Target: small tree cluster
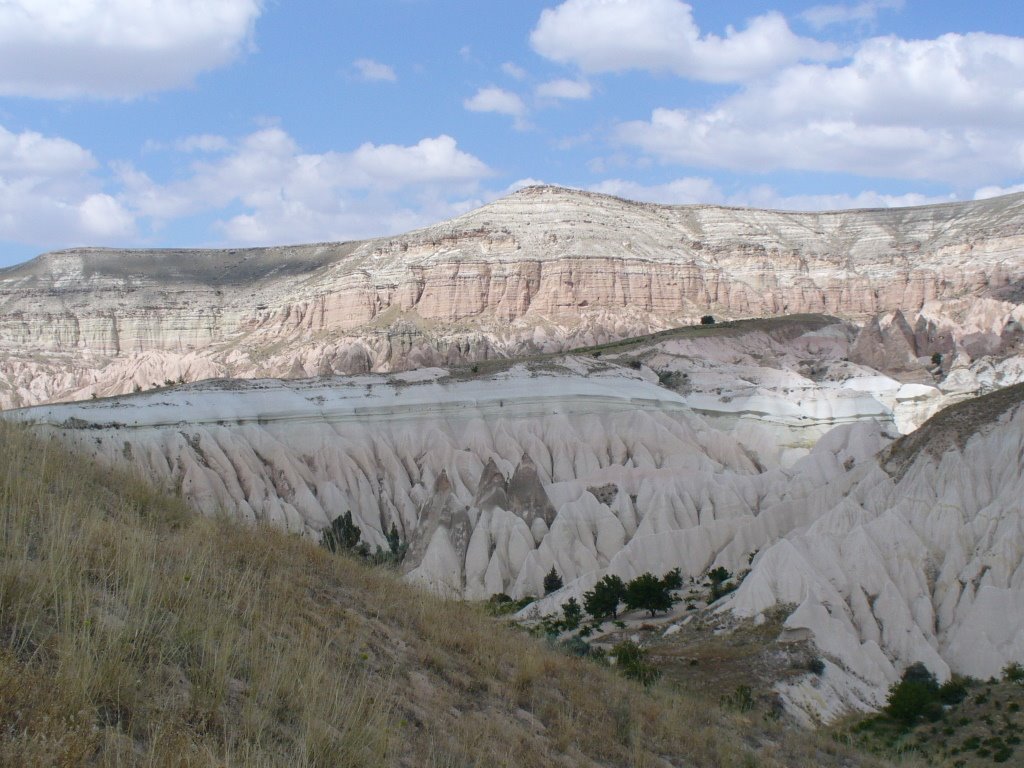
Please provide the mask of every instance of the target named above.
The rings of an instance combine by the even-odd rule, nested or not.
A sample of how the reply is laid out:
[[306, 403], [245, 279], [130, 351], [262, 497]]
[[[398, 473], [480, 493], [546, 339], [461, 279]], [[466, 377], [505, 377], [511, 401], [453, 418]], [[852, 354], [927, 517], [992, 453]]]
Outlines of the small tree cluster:
[[680, 569], [676, 568], [659, 579], [650, 573], [642, 574], [626, 584], [618, 576], [607, 575], [595, 585], [594, 589], [584, 594], [584, 606], [588, 614], [599, 621], [609, 617], [616, 619], [620, 602], [624, 603], [630, 610], [640, 609], [649, 611], [652, 618], [658, 611], [667, 611], [678, 600], [671, 592], [682, 587], [682, 577]]
[[373, 553], [367, 544], [362, 541], [360, 528], [354, 523], [351, 511], [346, 511], [343, 515], [337, 516], [321, 534], [321, 545], [335, 553], [345, 552], [357, 555], [376, 565], [396, 565], [403, 560], [408, 548], [407, 543], [401, 541], [399, 531], [394, 523], [385, 537], [389, 548], [386, 552], [379, 545]]
[[715, 318], [711, 315], [704, 315], [701, 319], [701, 325], [708, 325], [715, 324]]
[[708, 572], [708, 577], [711, 587], [711, 598], [709, 602], [713, 602], [732, 591], [737, 587], [729, 580], [733, 577], [732, 573], [722, 566], [719, 566]]

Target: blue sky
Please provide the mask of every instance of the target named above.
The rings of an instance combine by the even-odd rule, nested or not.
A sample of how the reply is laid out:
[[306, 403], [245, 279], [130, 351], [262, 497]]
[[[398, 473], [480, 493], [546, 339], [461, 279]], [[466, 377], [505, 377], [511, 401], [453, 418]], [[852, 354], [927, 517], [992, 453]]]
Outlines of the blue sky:
[[847, 2], [683, 2], [679, 0], [349, 0], [0, 0], [0, 266], [25, 260], [45, 250], [73, 246], [222, 246], [337, 240], [398, 233], [463, 212], [532, 182], [547, 182], [667, 203], [707, 202], [798, 209], [901, 205], [983, 197], [1024, 188], [1024, 11], [1015, 0], [851, 0]]

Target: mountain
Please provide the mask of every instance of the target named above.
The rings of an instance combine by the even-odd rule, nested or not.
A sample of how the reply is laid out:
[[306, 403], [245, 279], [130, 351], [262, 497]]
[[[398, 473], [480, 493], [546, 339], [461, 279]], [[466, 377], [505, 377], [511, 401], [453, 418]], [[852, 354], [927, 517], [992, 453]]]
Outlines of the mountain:
[[[727, 319], [811, 312], [828, 313], [861, 323], [879, 314], [902, 310], [920, 342], [915, 353], [966, 353], [971, 359], [1003, 349], [1022, 320], [1017, 299], [1024, 276], [1024, 195], [917, 208], [811, 213], [795, 213], [703, 206], [660, 206], [554, 187], [530, 187], [460, 217], [398, 237], [361, 242], [231, 250], [119, 250], [83, 248], [48, 254], [0, 273], [0, 408], [124, 393], [172, 382], [218, 377], [291, 377], [401, 370], [534, 352], [558, 351], [694, 322], [705, 314]], [[881, 359], [903, 366], [903, 348]]]

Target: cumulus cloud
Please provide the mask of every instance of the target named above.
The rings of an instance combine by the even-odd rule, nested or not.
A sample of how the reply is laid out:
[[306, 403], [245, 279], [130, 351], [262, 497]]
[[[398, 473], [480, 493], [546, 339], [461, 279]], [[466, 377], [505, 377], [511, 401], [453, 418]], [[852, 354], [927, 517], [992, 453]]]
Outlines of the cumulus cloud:
[[219, 68], [235, 59], [251, 42], [254, 25], [260, 13], [260, 0], [67, 0], [58, 3], [45, 0], [8, 0], [0, 3], [0, 95], [58, 98], [78, 97], [127, 98], [188, 85], [200, 73]]
[[836, 56], [836, 50], [832, 45], [795, 35], [781, 14], [774, 12], [751, 18], [743, 30], [729, 28], [724, 36], [702, 34], [693, 17], [691, 5], [677, 0], [567, 0], [555, 8], [543, 10], [530, 38], [532, 46], [540, 55], [557, 62], [575, 65], [589, 73], [614, 72], [636, 69], [671, 72], [684, 77], [711, 82], [734, 82], [759, 77], [800, 60], [824, 60]]
[[726, 202], [730, 205], [792, 211], [829, 211], [857, 209], [891, 208], [915, 206], [952, 202], [958, 199], [953, 195], [926, 195], [918, 193], [906, 193], [897, 195], [881, 193], [869, 190], [854, 194], [848, 193], [785, 195], [770, 186], [757, 186], [749, 190], [730, 196]]
[[1019, 176], [1024, 168], [1024, 138], [1017, 127], [1024, 123], [1024, 38], [977, 33], [964, 35], [949, 34], [933, 40], [907, 41], [892, 37], [873, 38], [862, 43], [849, 61], [839, 66], [794, 65], [706, 110], [655, 109], [650, 120], [625, 123], [618, 128], [618, 138], [664, 161], [749, 171], [769, 171], [783, 168], [945, 181], [960, 184], [982, 184]]
[[527, 108], [521, 97], [510, 91], [494, 86], [479, 89], [471, 98], [464, 100], [463, 105], [467, 110], [477, 112], [487, 112], [507, 115], [515, 118], [515, 125], [517, 129], [523, 129], [527, 127], [526, 119]]
[[584, 81], [565, 79], [557, 79], [537, 85], [536, 94], [538, 98], [549, 99], [585, 100], [590, 98], [592, 94], [592, 87], [588, 82]]
[[200, 134], [182, 138], [174, 143], [174, 148], [179, 151], [189, 153], [195, 152], [210, 153], [220, 152], [229, 148], [229, 142], [225, 137], [211, 134]]
[[980, 188], [975, 191], [974, 198], [976, 200], [988, 199], [999, 196], [1024, 192], [1024, 183], [1004, 187], [993, 185]]
[[612, 195], [630, 200], [668, 204], [719, 203], [724, 202], [725, 196], [717, 184], [711, 178], [695, 177], [687, 177], [674, 180], [663, 184], [647, 185], [628, 180], [618, 179], [608, 179], [590, 186], [590, 191]]
[[904, 0], [865, 0], [867, 1], [851, 4], [833, 4], [814, 6], [801, 13], [800, 17], [813, 27], [819, 30], [832, 25], [855, 23], [862, 24], [874, 21], [881, 10], [901, 10], [904, 5]]
[[948, 202], [956, 199], [954, 195], [937, 196], [909, 193], [896, 195], [867, 190], [854, 194], [846, 193], [787, 195], [768, 185], [759, 185], [727, 195], [713, 179], [705, 177], [685, 177], [661, 184], [647, 185], [624, 179], [608, 179], [588, 187], [592, 191], [614, 195], [625, 199], [666, 204], [711, 204], [779, 210], [808, 211], [844, 210], [858, 208], [885, 208], [914, 206]]
[[94, 173], [99, 165], [90, 152], [75, 143], [59, 137], [47, 137], [35, 132], [12, 133], [0, 125], [0, 239], [22, 242], [42, 247], [101, 241], [105, 242], [122, 241], [134, 233], [134, 217], [114, 198], [104, 192]]
[[370, 82], [378, 81], [391, 82], [397, 82], [397, 77], [395, 71], [391, 66], [369, 59], [362, 58], [353, 62], [353, 66], [357, 73], [360, 79]]
[[[447, 135], [424, 139], [413, 145], [364, 144], [349, 152], [304, 153], [291, 136], [280, 127], [269, 127], [242, 138], [217, 160], [192, 163], [190, 175], [163, 185], [128, 165], [119, 169], [124, 199], [130, 209], [157, 225], [196, 214], [226, 212], [216, 225], [229, 242], [268, 243], [309, 240], [341, 240], [388, 234], [429, 223], [474, 205], [480, 181], [492, 174], [489, 168], [476, 157], [459, 149], [455, 140]], [[236, 206], [245, 210], [228, 216], [227, 212]]]
[[527, 77], [527, 73], [523, 68], [512, 62], [505, 62], [500, 66], [503, 72], [510, 77], [516, 80], [523, 80]]

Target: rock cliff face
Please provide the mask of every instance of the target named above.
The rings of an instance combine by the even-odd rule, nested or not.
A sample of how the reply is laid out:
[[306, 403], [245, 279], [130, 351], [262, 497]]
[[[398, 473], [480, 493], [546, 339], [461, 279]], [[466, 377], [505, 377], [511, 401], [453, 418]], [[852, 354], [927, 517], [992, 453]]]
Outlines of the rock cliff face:
[[301, 376], [399, 370], [501, 356], [532, 350], [553, 351], [693, 322], [705, 313], [727, 318], [821, 311], [857, 321], [901, 308], [912, 323], [928, 304], [983, 295], [1012, 300], [1024, 274], [1024, 194], [970, 203], [903, 209], [806, 214], [696, 206], [658, 206], [551, 187], [532, 187], [455, 219], [398, 237], [355, 243], [218, 251], [127, 251], [80, 249], [49, 254], [0, 273], [0, 407], [123, 393], [175, 380], [190, 381], [213, 376]]

